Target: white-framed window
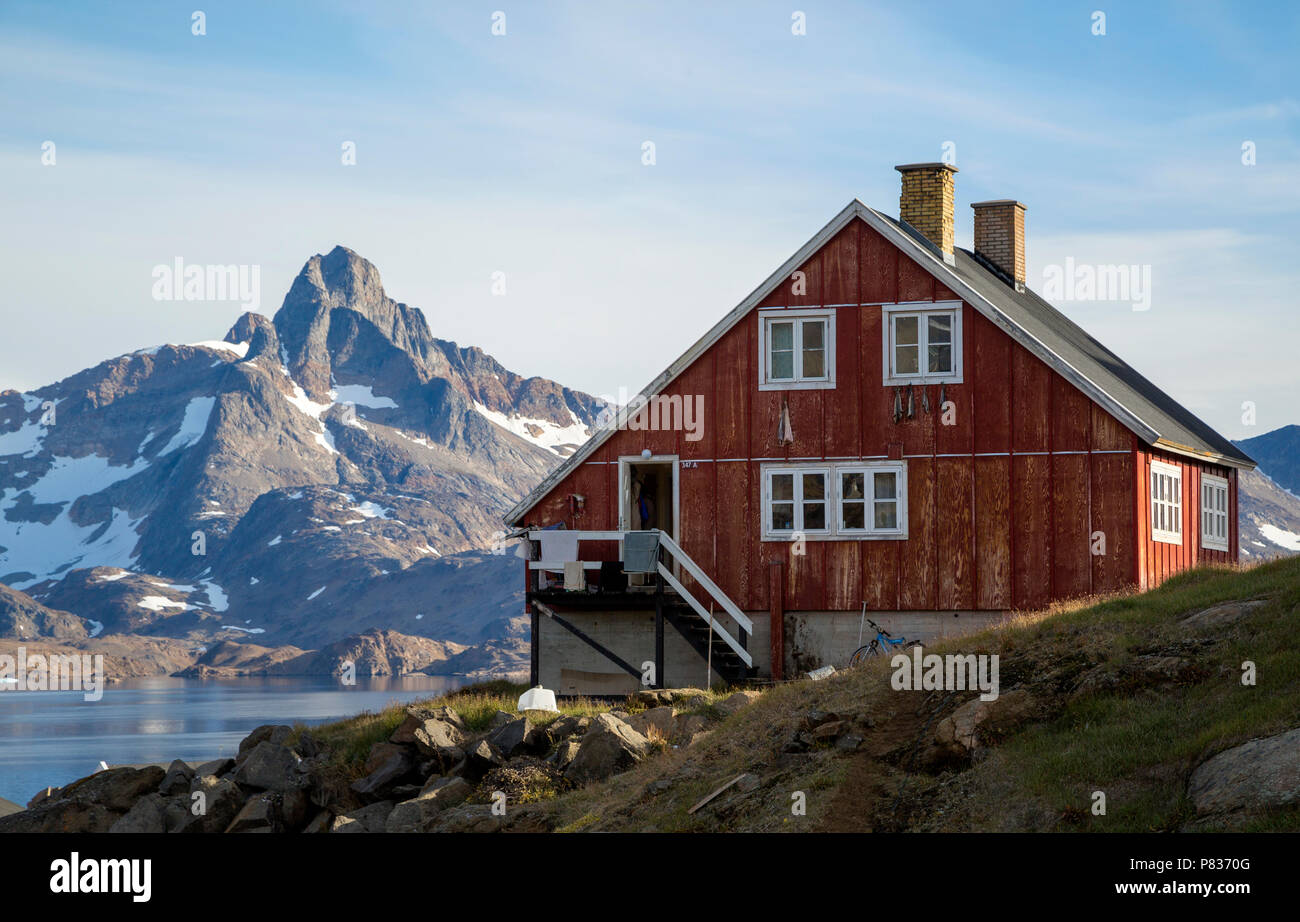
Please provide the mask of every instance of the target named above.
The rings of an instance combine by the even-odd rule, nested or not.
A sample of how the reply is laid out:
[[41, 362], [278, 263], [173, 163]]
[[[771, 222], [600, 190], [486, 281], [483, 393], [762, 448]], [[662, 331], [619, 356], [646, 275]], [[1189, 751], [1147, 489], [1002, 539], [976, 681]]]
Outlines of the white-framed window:
[[1153, 460], [1150, 465], [1151, 515], [1151, 528], [1153, 540], [1165, 543], [1182, 544], [1182, 498], [1181, 483], [1182, 473], [1179, 467], [1164, 462]]
[[859, 461], [828, 464], [769, 464], [763, 466], [763, 540], [792, 540], [801, 536], [811, 540], [842, 539], [902, 539], [907, 537], [907, 506], [906, 463], [902, 461]]
[[765, 471], [765, 501], [764, 512], [765, 532], [775, 535], [801, 533], [829, 533], [828, 520], [829, 491], [831, 482], [831, 471], [825, 468], [793, 466], [786, 468], [772, 468]]
[[1203, 474], [1201, 478], [1201, 545], [1204, 549], [1227, 551], [1229, 530], [1228, 522], [1229, 499], [1228, 494], [1228, 480], [1214, 475]]
[[835, 387], [835, 309], [770, 309], [759, 311], [759, 390], [799, 389], [827, 389]]
[[884, 383], [962, 383], [962, 355], [961, 302], [923, 302], [918, 303], [882, 305], [882, 363]]

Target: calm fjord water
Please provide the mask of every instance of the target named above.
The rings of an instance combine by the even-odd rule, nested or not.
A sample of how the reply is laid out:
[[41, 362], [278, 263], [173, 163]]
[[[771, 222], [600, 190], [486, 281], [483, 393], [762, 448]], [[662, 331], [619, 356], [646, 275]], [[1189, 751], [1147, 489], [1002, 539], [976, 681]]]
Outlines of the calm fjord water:
[[0, 691], [0, 796], [23, 806], [40, 788], [65, 784], [94, 772], [101, 760], [111, 766], [235, 756], [239, 742], [256, 726], [268, 723], [320, 723], [452, 691], [469, 681], [459, 677], [408, 676], [395, 678], [358, 678], [355, 686], [343, 686], [333, 678], [289, 677], [206, 680], [163, 677], [134, 679], [106, 686], [101, 701], [86, 702], [82, 692]]

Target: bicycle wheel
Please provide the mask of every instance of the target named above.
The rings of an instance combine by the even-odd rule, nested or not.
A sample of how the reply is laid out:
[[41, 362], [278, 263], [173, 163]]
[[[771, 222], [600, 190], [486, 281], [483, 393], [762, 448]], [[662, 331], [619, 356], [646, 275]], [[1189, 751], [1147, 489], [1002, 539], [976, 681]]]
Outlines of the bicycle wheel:
[[869, 644], [856, 649], [850, 660], [849, 667], [857, 666], [872, 656], [874, 651], [872, 649], [874, 645]]

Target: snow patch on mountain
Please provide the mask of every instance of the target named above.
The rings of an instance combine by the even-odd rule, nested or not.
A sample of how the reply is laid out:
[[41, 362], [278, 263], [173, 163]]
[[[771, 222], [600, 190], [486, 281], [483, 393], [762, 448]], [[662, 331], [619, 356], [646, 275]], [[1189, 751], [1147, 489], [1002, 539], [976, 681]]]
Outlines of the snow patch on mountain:
[[1274, 544], [1292, 551], [1300, 551], [1300, 535], [1275, 526], [1269, 523], [1263, 523], [1258, 526], [1260, 531], [1266, 539]]
[[350, 507], [349, 511], [360, 515], [366, 519], [378, 518], [387, 519], [392, 511], [390, 508], [383, 507], [371, 501], [364, 501], [354, 506]]
[[208, 340], [188, 344], [189, 346], [204, 348], [212, 350], [229, 352], [233, 353], [242, 359], [246, 356], [250, 345], [249, 342], [232, 343], [224, 341]]
[[529, 418], [517, 415], [507, 415], [490, 409], [476, 400], [472, 405], [480, 415], [499, 426], [531, 443], [566, 458], [578, 446], [588, 439], [588, 428], [569, 410], [571, 423], [565, 427], [549, 420]]
[[223, 612], [228, 609], [229, 604], [227, 595], [221, 586], [209, 580], [202, 583], [203, 588], [206, 590], [210, 606], [214, 611]]
[[397, 408], [398, 406], [392, 399], [381, 395], [375, 395], [371, 386], [354, 384], [352, 385], [336, 385], [330, 393], [336, 402], [353, 404], [376, 409], [387, 408]]
[[197, 442], [206, 432], [216, 402], [214, 397], [199, 397], [189, 400], [179, 430], [158, 454], [162, 456], [183, 448], [189, 447]]
[[[39, 418], [35, 421], [24, 421], [17, 430], [0, 434], [0, 456], [11, 455], [19, 455], [29, 457], [39, 452], [48, 428], [40, 424]], [[44, 401], [33, 395], [23, 394], [24, 414], [29, 414]]]
[[55, 456], [48, 471], [31, 486], [6, 492], [0, 501], [10, 500], [25, 492], [31, 493], [33, 501], [39, 504], [70, 503], [83, 496], [96, 494], [119, 482], [135, 475], [148, 467], [150, 462], [138, 458], [128, 466], [112, 465], [108, 459], [95, 454], [89, 454], [78, 458]]
[[157, 612], [162, 612], [169, 608], [187, 609], [188, 603], [172, 600], [162, 596], [146, 596], [137, 603], [138, 607]]
[[48, 579], [59, 579], [67, 570], [77, 567], [114, 566], [125, 569], [134, 565], [137, 559], [133, 551], [140, 538], [136, 530], [143, 517], [132, 520], [126, 511], [113, 508], [109, 522], [82, 526], [72, 522], [67, 511], [63, 511], [48, 524], [37, 522], [16, 522], [0, 517], [0, 547], [6, 548], [0, 555], [0, 574], [34, 574], [29, 578], [9, 582], [14, 588], [22, 590]]
[[301, 412], [315, 420], [322, 430], [315, 435], [315, 442], [332, 454], [338, 454], [333, 437], [323, 419], [323, 414], [331, 408], [332, 403], [320, 403], [313, 401], [299, 385], [291, 379], [293, 395], [284, 398]]

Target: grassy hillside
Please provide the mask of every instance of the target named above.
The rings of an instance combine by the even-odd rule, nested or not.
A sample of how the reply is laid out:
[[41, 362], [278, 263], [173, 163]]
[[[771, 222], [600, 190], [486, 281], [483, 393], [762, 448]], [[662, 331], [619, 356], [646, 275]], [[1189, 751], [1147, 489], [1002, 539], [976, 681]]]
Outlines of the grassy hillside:
[[[778, 685], [686, 747], [664, 747], [632, 769], [601, 783], [563, 793], [537, 805], [560, 831], [992, 831], [1236, 829], [1300, 830], [1300, 808], [1279, 808], [1260, 815], [1198, 818], [1187, 792], [1190, 773], [1208, 757], [1249, 740], [1300, 726], [1300, 558], [1244, 569], [1204, 569], [1183, 574], [1155, 591], [1077, 603], [1021, 618], [1001, 628], [927, 647], [926, 653], [998, 653], [1002, 693], [996, 715], [981, 725], [972, 752], [943, 743], [943, 728], [977, 692], [894, 691], [888, 661], [875, 661], [818, 682], [800, 680]], [[353, 762], [362, 759], [371, 742], [387, 737], [402, 715], [399, 709], [312, 731]], [[484, 725], [498, 708], [510, 711], [520, 687], [502, 685], [463, 692], [448, 701]], [[1258, 601], [1257, 605], [1232, 607], [1216, 622], [1187, 617], [1224, 602]], [[692, 814], [690, 807], [740, 774], [752, 776]], [[575, 701], [565, 707], [570, 714], [591, 714], [603, 708], [597, 702]], [[1254, 662], [1257, 684], [1242, 685], [1242, 665]], [[1106, 794], [1106, 815], [1092, 812], [1096, 791]], [[802, 816], [791, 811], [797, 801], [807, 804]]]
[[[1024, 722], [1009, 729], [967, 763], [924, 769], [926, 743], [941, 720], [974, 694], [893, 691], [888, 662], [872, 663], [819, 682], [801, 681], [778, 686], [687, 750], [668, 753], [598, 786], [563, 795], [554, 802], [562, 826], [595, 830], [944, 830], [1063, 830], [1138, 831], [1220, 827], [1222, 822], [1196, 822], [1185, 791], [1191, 770], [1210, 755], [1245, 741], [1300, 725], [1300, 618], [1300, 560], [1284, 560], [1245, 570], [1203, 569], [1181, 575], [1157, 590], [1053, 610], [1006, 627], [933, 647], [926, 652], [984, 652], [1000, 654], [1002, 696], [1019, 687], [1037, 703]], [[783, 752], [817, 711], [832, 712], [851, 723], [863, 742], [853, 753], [833, 746], [815, 746], [807, 752]], [[1226, 600], [1266, 600], [1230, 627], [1194, 629], [1179, 619]], [[724, 796], [692, 816], [687, 811], [698, 800], [742, 771], [757, 774], [762, 784], [751, 792]], [[1300, 813], [1293, 808], [1239, 824], [1244, 829], [1300, 829]], [[1092, 815], [1092, 791], [1106, 792], [1107, 815]], [[1242, 685], [1242, 662], [1256, 664], [1257, 685]], [[794, 817], [792, 794], [806, 795], [807, 814]]]

